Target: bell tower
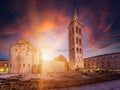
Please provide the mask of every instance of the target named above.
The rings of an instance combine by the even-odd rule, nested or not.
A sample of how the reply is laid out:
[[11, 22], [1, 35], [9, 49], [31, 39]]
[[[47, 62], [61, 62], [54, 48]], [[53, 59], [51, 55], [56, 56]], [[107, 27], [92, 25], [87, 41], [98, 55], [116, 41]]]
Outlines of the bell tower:
[[71, 70], [75, 70], [78, 69], [76, 70], [82, 69], [84, 64], [83, 63], [83, 55], [82, 40], [82, 33], [81, 32], [83, 24], [82, 26], [82, 24], [78, 19], [76, 8], [74, 10], [73, 16], [69, 24], [68, 29], [68, 41], [69, 55], [70, 68]]

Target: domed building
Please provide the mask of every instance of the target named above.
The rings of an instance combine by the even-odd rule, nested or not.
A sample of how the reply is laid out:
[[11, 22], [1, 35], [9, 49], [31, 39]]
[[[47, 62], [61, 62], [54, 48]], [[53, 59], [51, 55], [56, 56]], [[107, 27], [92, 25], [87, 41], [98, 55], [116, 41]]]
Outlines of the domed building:
[[39, 50], [37, 48], [33, 47], [31, 43], [25, 40], [20, 40], [19, 42], [18, 40], [14, 46], [13, 44], [9, 50], [9, 62], [8, 60], [9, 64], [9, 73], [16, 74], [27, 74], [25, 73], [30, 74], [35, 73], [39, 73], [41, 72], [42, 62], [41, 58], [41, 54]]
[[[69, 67], [69, 63], [68, 63], [66, 58], [62, 55], [60, 55], [58, 56], [52, 60], [50, 61], [44, 61], [42, 65], [42, 73], [57, 73], [64, 72], [68, 71]], [[46, 66], [47, 66], [47, 67], [46, 68]]]

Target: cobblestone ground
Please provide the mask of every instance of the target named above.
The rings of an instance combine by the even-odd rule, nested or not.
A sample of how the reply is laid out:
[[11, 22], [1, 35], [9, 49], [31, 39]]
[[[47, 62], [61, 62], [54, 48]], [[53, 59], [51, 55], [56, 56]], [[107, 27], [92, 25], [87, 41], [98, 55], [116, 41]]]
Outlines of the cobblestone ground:
[[120, 90], [120, 80], [112, 80], [114, 81], [109, 81], [100, 83], [87, 85], [83, 86], [79, 86], [66, 88], [54, 89], [51, 90]]
[[[83, 86], [84, 85], [95, 83], [111, 80], [120, 79], [120, 74], [98, 74], [92, 73], [86, 74], [82, 74], [79, 72], [68, 72], [66, 73], [49, 74], [46, 75], [44, 74], [32, 75], [20, 75], [4, 74], [0, 75], [0, 90], [45, 90], [52, 89], [59, 90], [57, 89], [63, 90], [61, 89], [65, 90], [67, 89], [69, 90], [109, 90], [107, 89], [102, 88], [100, 89], [94, 89], [97, 86], [96, 84], [95, 87], [91, 87], [92, 89], [89, 88], [89, 86], [84, 87]], [[115, 87], [110, 90], [112, 90], [116, 89], [117, 90], [116, 87], [119, 88], [119, 87], [120, 86], [115, 86], [116, 85], [117, 84], [113, 85]], [[99, 88], [103, 86], [104, 86], [104, 84], [100, 86], [97, 87]], [[74, 86], [81, 86], [81, 87], [73, 87]], [[71, 88], [66, 88], [66, 87], [70, 87]], [[107, 87], [109, 87], [109, 84], [108, 85]], [[106, 83], [105, 87], [107, 85]], [[83, 88], [83, 89], [80, 88], [82, 87]], [[112, 85], [110, 85], [111, 87]], [[88, 87], [88, 89], [86, 88]], [[117, 89], [119, 90], [120, 90], [120, 89]]]

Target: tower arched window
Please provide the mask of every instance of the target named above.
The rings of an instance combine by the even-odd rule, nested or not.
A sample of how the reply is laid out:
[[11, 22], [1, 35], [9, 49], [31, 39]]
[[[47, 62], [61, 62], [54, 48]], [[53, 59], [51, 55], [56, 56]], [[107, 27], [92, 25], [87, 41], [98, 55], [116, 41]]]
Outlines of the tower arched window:
[[79, 39], [79, 43], [81, 46], [81, 39]]
[[77, 53], [79, 50], [77, 47], [76, 49]]
[[25, 64], [23, 64], [23, 67], [25, 67]]
[[72, 26], [72, 33], [74, 33], [74, 28]]
[[80, 47], [79, 51], [81, 54], [82, 51]]
[[78, 43], [78, 37], [76, 37], [76, 43]]
[[79, 28], [79, 33], [81, 36], [81, 28]]
[[74, 51], [74, 48], [72, 48], [72, 51]]
[[76, 33], [78, 33], [78, 26], [76, 26]]

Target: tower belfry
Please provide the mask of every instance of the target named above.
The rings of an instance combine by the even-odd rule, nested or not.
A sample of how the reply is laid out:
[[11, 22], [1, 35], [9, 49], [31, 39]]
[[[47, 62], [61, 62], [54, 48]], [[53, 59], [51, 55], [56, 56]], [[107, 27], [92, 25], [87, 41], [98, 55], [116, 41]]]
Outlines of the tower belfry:
[[81, 30], [83, 25], [82, 24], [79, 20], [77, 14], [76, 8], [75, 7], [73, 14], [73, 16], [69, 24], [68, 29], [68, 43], [69, 47], [68, 45], [69, 49], [69, 54], [70, 68], [71, 70], [75, 70], [77, 68], [81, 69], [82, 67], [83, 69], [83, 55], [82, 40], [82, 35]]

